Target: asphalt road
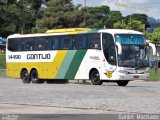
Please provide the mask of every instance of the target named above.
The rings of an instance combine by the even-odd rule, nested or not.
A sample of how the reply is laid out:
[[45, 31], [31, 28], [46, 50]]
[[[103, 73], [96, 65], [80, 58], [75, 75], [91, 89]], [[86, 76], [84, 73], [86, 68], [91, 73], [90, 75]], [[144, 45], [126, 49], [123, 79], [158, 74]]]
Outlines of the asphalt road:
[[23, 84], [20, 79], [0, 78], [0, 114], [6, 114], [4, 113], [11, 114], [144, 114], [142, 113], [149, 114], [160, 114], [160, 82], [133, 81], [129, 83], [126, 87], [121, 87], [114, 83], [105, 83], [100, 86], [88, 85], [71, 83], [65, 84], [46, 84], [48, 83], [40, 84]]

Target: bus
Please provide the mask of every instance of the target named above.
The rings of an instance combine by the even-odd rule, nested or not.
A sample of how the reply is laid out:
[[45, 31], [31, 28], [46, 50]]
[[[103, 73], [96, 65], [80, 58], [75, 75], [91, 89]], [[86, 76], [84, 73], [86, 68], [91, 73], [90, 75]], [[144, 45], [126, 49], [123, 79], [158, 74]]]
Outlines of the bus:
[[145, 38], [143, 34], [139, 32], [131, 30], [117, 29], [99, 29], [99, 30], [87, 28], [70, 28], [66, 29], [57, 29], [49, 30], [45, 33], [39, 34], [31, 34], [25, 35], [17, 34], [11, 35], [7, 38], [6, 59], [7, 76], [9, 77], [22, 79], [23, 83], [43, 83], [44, 81], [55, 80], [90, 80], [93, 85], [100, 85], [104, 82], [116, 82], [120, 86], [126, 86], [128, 82], [134, 80], [147, 79], [149, 76], [149, 64], [147, 52], [147, 47]]
[[147, 42], [149, 43], [149, 51], [148, 49], [149, 53], [148, 55], [149, 57], [149, 63], [150, 67], [155, 67], [160, 68], [160, 45], [159, 41], [156, 43], [152, 43], [148, 40]]

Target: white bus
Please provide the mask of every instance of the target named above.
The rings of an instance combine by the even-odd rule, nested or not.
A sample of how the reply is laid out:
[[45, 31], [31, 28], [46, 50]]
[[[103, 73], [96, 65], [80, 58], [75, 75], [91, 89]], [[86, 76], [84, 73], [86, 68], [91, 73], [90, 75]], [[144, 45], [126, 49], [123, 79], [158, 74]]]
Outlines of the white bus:
[[158, 43], [150, 43], [149, 39], [147, 42], [149, 43], [149, 47], [150, 45], [148, 52], [149, 50], [149, 55], [148, 53], [149, 57], [149, 63], [150, 67], [155, 67], [160, 68], [160, 43], [156, 42]]
[[6, 58], [7, 70], [7, 76], [15, 78], [21, 78], [24, 83], [40, 83], [49, 80], [59, 79], [64, 80], [76, 80], [74, 79], [91, 80], [92, 85], [100, 85], [104, 82], [116, 82], [120, 86], [126, 86], [130, 80], [148, 79], [149, 75], [149, 71], [148, 67], [149, 65], [147, 53], [146, 44], [145, 38], [143, 34], [139, 32], [131, 30], [115, 29], [103, 29], [97, 30], [86, 28], [70, 28], [68, 29], [60, 29], [50, 30], [43, 34], [35, 34], [23, 35], [17, 34], [9, 36], [7, 42]]

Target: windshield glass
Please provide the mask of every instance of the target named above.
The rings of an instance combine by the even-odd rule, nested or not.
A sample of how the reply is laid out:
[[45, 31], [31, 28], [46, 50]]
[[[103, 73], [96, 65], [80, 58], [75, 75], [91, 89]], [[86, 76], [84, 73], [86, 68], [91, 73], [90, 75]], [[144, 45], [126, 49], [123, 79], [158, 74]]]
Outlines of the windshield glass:
[[144, 35], [140, 34], [115, 34], [115, 38], [116, 42], [120, 43], [121, 44], [142, 44], [140, 45], [145, 44], [146, 41]]
[[126, 67], [148, 67], [149, 65], [149, 63], [147, 53], [147, 47], [144, 45], [122, 45], [122, 54], [118, 56], [118, 60], [119, 66]]

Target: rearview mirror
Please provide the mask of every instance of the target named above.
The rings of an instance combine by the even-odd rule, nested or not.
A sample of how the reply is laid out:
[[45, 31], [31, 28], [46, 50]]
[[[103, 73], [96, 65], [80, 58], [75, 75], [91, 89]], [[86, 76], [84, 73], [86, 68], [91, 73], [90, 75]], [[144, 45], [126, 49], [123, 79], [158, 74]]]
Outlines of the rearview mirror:
[[122, 53], [122, 47], [120, 43], [116, 42], [116, 46], [118, 47], [118, 55], [121, 55]]
[[156, 48], [155, 44], [151, 43], [149, 43], [149, 46], [152, 48], [153, 52], [152, 54], [155, 56], [156, 56]]

